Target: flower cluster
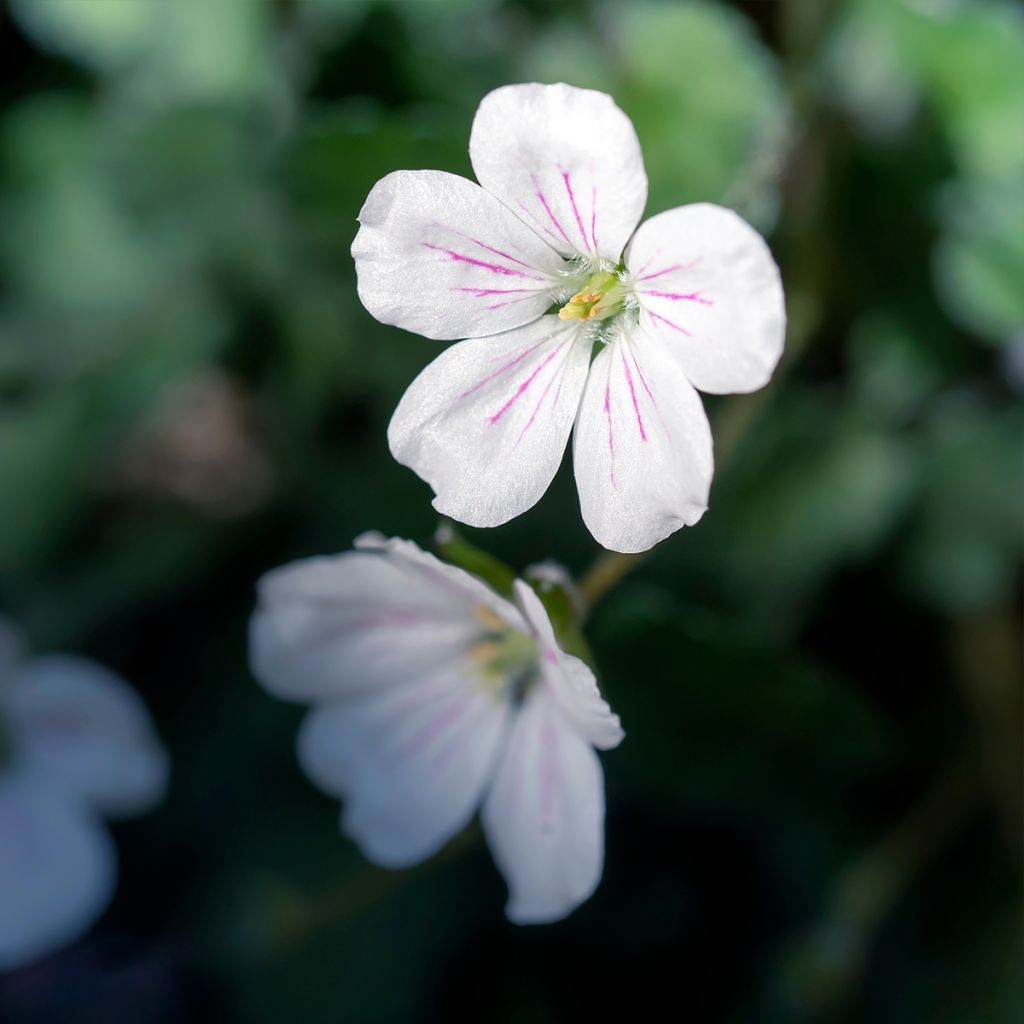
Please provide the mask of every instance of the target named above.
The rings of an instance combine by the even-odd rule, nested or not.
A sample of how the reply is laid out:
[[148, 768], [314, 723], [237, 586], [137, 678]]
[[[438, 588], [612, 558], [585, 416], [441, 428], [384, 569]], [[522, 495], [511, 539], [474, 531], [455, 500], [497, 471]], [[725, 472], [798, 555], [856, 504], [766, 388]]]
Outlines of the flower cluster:
[[167, 760], [142, 702], [124, 681], [97, 664], [77, 657], [52, 655], [21, 659], [20, 641], [13, 629], [0, 621], [0, 971], [21, 966], [77, 938], [101, 914], [112, 896], [116, 875], [115, 850], [101, 819], [131, 816], [149, 808], [160, 799], [166, 784]]
[[[391, 452], [432, 486], [438, 511], [473, 526], [496, 526], [527, 510], [541, 497], [557, 469], [571, 432], [582, 518], [601, 545], [620, 552], [640, 552], [703, 516], [713, 470], [711, 431], [697, 392], [748, 392], [766, 384], [782, 351], [786, 319], [779, 272], [762, 238], [733, 212], [707, 203], [680, 207], [640, 223], [648, 189], [634, 127], [608, 96], [568, 85], [502, 87], [483, 99], [471, 129], [470, 156], [479, 184], [441, 171], [396, 171], [376, 184], [363, 207], [353, 248], [361, 302], [377, 319], [436, 339], [460, 340], [427, 366], [402, 397], [387, 431]], [[603, 774], [594, 750], [615, 747], [624, 735], [586, 664], [561, 650], [542, 602], [524, 581], [514, 583], [514, 604], [463, 570], [444, 564], [407, 542], [366, 535], [351, 553], [297, 562], [265, 576], [251, 630], [253, 670], [269, 692], [313, 705], [299, 738], [299, 760], [316, 785], [345, 801], [342, 825], [373, 862], [405, 867], [432, 855], [480, 809], [484, 833], [510, 890], [507, 913], [514, 922], [547, 922], [564, 916], [592, 893], [603, 871]]]

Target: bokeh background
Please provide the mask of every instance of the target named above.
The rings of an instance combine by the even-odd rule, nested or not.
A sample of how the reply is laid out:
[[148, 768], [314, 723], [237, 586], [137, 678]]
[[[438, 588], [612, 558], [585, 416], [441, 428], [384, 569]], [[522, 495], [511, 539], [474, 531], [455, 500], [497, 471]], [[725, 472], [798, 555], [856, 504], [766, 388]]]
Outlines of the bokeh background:
[[[1010, 0], [544, 3], [539, 0], [7, 0], [2, 10], [0, 169], [0, 607], [24, 626], [37, 649], [84, 652], [125, 674], [145, 695], [174, 760], [171, 795], [153, 815], [114, 829], [123, 867], [115, 904], [82, 943], [0, 982], [3, 1022], [566, 1021], [601, 1019], [989, 1024], [1024, 1020], [1021, 911], [1021, 573], [1024, 533], [1024, 12]], [[418, 870], [394, 874], [372, 868], [337, 830], [337, 806], [304, 781], [292, 753], [301, 710], [268, 698], [247, 672], [246, 627], [259, 574], [296, 556], [344, 550], [368, 527], [429, 544], [437, 524], [425, 485], [388, 457], [385, 425], [404, 388], [441, 345], [377, 324], [358, 304], [349, 249], [362, 199], [378, 178], [399, 167], [470, 173], [466, 144], [475, 105], [490, 88], [516, 81], [562, 81], [609, 91], [636, 123], [650, 176], [649, 213], [699, 199], [732, 205], [767, 235], [783, 271], [791, 317], [786, 357], [770, 387], [755, 395], [709, 400], [719, 464], [708, 515], [661, 545], [599, 602], [585, 626], [605, 691], [628, 729], [625, 744], [604, 757], [608, 792], [607, 868], [599, 893], [563, 924], [519, 930], [503, 920], [504, 887], [476, 831]], [[580, 521], [569, 461], [540, 505], [503, 528], [465, 536], [518, 568], [552, 557], [578, 575], [600, 554]]]

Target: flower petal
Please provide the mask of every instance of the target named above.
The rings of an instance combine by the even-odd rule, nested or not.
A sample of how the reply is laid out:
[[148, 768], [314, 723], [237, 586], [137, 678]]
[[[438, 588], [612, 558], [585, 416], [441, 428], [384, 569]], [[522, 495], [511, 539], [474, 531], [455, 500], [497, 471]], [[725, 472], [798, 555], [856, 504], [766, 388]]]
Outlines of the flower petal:
[[664, 212], [643, 223], [630, 243], [626, 258], [641, 307], [640, 322], [644, 329], [666, 346], [696, 388], [711, 393], [735, 393], [755, 391], [768, 381], [782, 353], [785, 335], [785, 309], [780, 273], [767, 246], [759, 234], [733, 211], [709, 204], [693, 204]]
[[514, 923], [545, 923], [563, 918], [591, 895], [600, 880], [603, 866], [604, 789], [602, 769], [592, 746], [564, 717], [546, 690], [537, 686], [529, 693], [512, 729], [508, 745], [481, 814], [488, 843], [511, 892], [505, 912]]
[[299, 736], [299, 761], [314, 782], [328, 792], [347, 799], [342, 824], [370, 860], [387, 867], [406, 867], [429, 857], [468, 822], [478, 806], [493, 772], [510, 706], [464, 661], [433, 673], [422, 673], [403, 688], [383, 691], [378, 696], [324, 706], [309, 713]]
[[378, 320], [436, 339], [452, 339], [492, 334], [530, 322], [549, 307], [564, 265], [559, 256], [492, 196], [471, 181], [442, 171], [396, 171], [375, 184], [358, 216], [362, 225], [351, 247], [358, 274], [358, 293], [366, 309]]
[[514, 626], [522, 624], [515, 608], [463, 571], [443, 564], [408, 542], [381, 542], [392, 546], [384, 550], [362, 550], [331, 557], [310, 558], [276, 569], [263, 577], [259, 585], [259, 606], [250, 626], [250, 651], [254, 674], [271, 693], [288, 700], [330, 700], [357, 695], [428, 673], [459, 658], [485, 627], [473, 612], [481, 604]]
[[601, 696], [593, 672], [581, 659], [563, 652], [558, 646], [548, 614], [536, 593], [523, 581], [517, 580], [515, 584], [516, 599], [538, 643], [543, 678], [559, 707], [576, 729], [592, 744], [600, 749], [609, 749], [618, 745], [625, 736], [619, 718]]
[[84, 807], [61, 800], [37, 783], [8, 774], [0, 780], [0, 971], [17, 969], [77, 939], [98, 917], [112, 897], [116, 872], [115, 852], [108, 834]]
[[381, 534], [371, 531], [356, 538], [353, 545], [356, 549], [382, 552], [397, 565], [402, 567], [416, 578], [434, 587], [449, 603], [453, 600], [460, 602], [476, 616], [480, 605], [486, 606], [514, 629], [525, 631], [526, 626], [517, 608], [477, 577], [462, 569], [442, 561], [432, 554], [421, 549], [413, 542], [399, 538], [386, 538]]
[[528, 509], [543, 495], [560, 464], [588, 371], [591, 344], [580, 326], [549, 315], [528, 326], [493, 337], [467, 340], [450, 347], [420, 374], [405, 393], [389, 425], [388, 437], [392, 455], [429, 483], [435, 492], [435, 509], [472, 526], [498, 526]]
[[622, 553], [646, 550], [684, 525], [694, 525], [706, 509], [713, 468], [711, 432], [700, 399], [675, 361], [666, 355], [663, 346], [633, 327], [623, 331], [593, 360], [574, 435], [574, 465], [583, 518], [599, 544]]
[[81, 798], [109, 817], [140, 813], [160, 800], [167, 785], [168, 758], [154, 731], [148, 711], [136, 692], [114, 673], [86, 659], [61, 655], [50, 655], [29, 659], [19, 668], [8, 695], [7, 710], [10, 717], [16, 764], [65, 794]]
[[607, 94], [565, 85], [526, 84], [505, 86], [486, 95], [479, 106], [471, 132], [470, 155], [477, 179], [564, 256], [576, 253], [617, 262], [645, 207], [647, 195], [647, 180], [639, 143], [631, 122]]

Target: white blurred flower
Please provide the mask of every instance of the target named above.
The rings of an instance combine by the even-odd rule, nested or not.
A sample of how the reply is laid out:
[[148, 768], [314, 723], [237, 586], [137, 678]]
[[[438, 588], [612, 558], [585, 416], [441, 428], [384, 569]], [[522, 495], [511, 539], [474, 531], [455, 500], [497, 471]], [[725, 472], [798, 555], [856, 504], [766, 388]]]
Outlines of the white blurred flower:
[[624, 732], [599, 693], [593, 674], [582, 661], [559, 650], [544, 607], [528, 586], [517, 580], [515, 605], [463, 570], [444, 564], [410, 542], [373, 535], [358, 539], [355, 552], [297, 562], [271, 572], [261, 581], [259, 607], [250, 626], [253, 672], [270, 692], [280, 697], [314, 704], [300, 732], [298, 749], [301, 766], [320, 788], [345, 800], [342, 825], [372, 861], [389, 868], [407, 867], [430, 856], [467, 824], [479, 807], [488, 844], [510, 888], [507, 916], [519, 923], [554, 921], [565, 916], [593, 893], [603, 870], [604, 777], [595, 750], [617, 746]]
[[116, 852], [101, 817], [115, 818], [139, 813], [157, 802], [166, 787], [167, 761], [143, 703], [124, 681], [95, 663], [73, 656], [49, 655], [22, 660], [17, 634], [0, 620], [0, 971], [18, 968], [73, 941], [88, 929], [109, 903], [116, 880]]
[[644, 551], [682, 526], [695, 524], [707, 507], [713, 464], [710, 428], [697, 392], [750, 392], [766, 384], [782, 352], [786, 314], [779, 272], [763, 239], [733, 211], [709, 204], [694, 204], [663, 212], [637, 227], [646, 203], [647, 181], [638, 140], [629, 119], [606, 94], [563, 85], [526, 84], [502, 87], [483, 98], [473, 123], [469, 152], [479, 184], [439, 171], [397, 171], [376, 183], [359, 216], [361, 227], [353, 245], [361, 301], [376, 319], [437, 339], [469, 338], [443, 352], [410, 386], [394, 414], [388, 433], [392, 454], [433, 486], [437, 510], [472, 526], [496, 526], [527, 510], [542, 496], [557, 469], [574, 423], [574, 463], [583, 519], [602, 545], [623, 552]]

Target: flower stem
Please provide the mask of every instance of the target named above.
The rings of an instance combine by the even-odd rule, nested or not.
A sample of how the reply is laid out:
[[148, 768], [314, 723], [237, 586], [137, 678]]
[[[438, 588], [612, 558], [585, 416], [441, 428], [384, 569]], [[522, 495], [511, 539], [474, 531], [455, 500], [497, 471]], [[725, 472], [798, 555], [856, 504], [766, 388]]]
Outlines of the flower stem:
[[597, 558], [579, 582], [578, 590], [584, 601], [588, 610], [595, 604], [640, 562], [646, 556], [647, 552], [628, 554], [606, 551]]
[[1021, 631], [1019, 608], [1010, 600], [957, 617], [950, 624], [949, 639], [955, 672], [954, 677], [974, 722], [974, 742], [984, 781], [1014, 856], [1018, 856], [1024, 844], [1024, 832], [1020, 812], [1022, 794], [1020, 768], [1022, 757], [1021, 716], [1024, 709], [1024, 689], [1020, 657]]
[[870, 950], [879, 928], [923, 868], [966, 821], [977, 806], [981, 786], [976, 767], [969, 760], [960, 762], [947, 771], [895, 827], [846, 867], [835, 880], [823, 918], [788, 947], [783, 966], [787, 1012], [798, 1014], [800, 1019], [830, 1018], [846, 1006], [863, 974]]

